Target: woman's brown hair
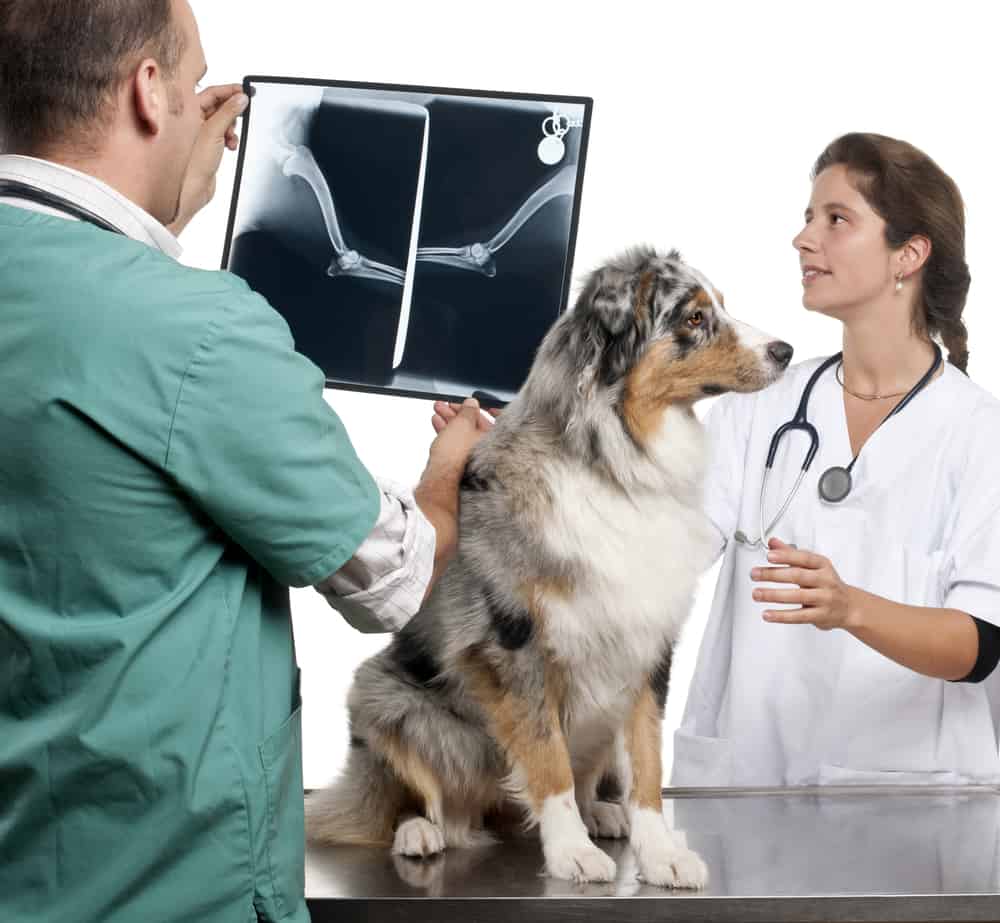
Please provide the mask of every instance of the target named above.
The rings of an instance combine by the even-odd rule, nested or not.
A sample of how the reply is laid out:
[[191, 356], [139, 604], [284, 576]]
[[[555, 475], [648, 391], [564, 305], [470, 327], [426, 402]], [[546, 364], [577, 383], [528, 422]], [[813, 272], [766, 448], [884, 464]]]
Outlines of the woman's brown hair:
[[886, 222], [886, 241], [890, 248], [898, 248], [915, 235], [925, 236], [931, 242], [931, 252], [922, 269], [922, 285], [913, 320], [917, 334], [938, 334], [948, 351], [948, 360], [965, 373], [968, 359], [967, 331], [961, 317], [970, 283], [970, 275], [965, 259], [964, 204], [957, 185], [931, 158], [907, 142], [872, 133], [850, 133], [837, 138], [822, 153], [813, 166], [812, 179], [830, 166], [843, 165], [848, 171], [856, 187], [872, 208]]

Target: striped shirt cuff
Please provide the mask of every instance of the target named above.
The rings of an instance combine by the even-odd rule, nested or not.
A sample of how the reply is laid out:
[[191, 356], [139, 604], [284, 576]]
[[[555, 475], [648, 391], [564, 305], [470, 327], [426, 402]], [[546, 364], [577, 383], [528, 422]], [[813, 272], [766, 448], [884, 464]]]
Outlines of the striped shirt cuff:
[[314, 586], [355, 629], [364, 633], [397, 632], [417, 613], [424, 598], [433, 570], [436, 535], [434, 528], [418, 507], [411, 490], [386, 479], [376, 478], [381, 494], [381, 509], [373, 530], [348, 562], [335, 573]]

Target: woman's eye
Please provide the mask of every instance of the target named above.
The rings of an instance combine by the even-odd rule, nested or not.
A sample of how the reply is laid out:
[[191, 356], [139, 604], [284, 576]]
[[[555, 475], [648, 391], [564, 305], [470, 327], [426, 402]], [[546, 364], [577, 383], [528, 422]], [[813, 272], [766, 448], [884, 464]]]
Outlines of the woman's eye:
[[698, 311], [690, 315], [687, 322], [690, 327], [699, 327], [703, 322], [704, 318], [702, 312]]
[[830, 217], [830, 221], [835, 224], [839, 221], [844, 221], [847, 219], [842, 215], [834, 213]]

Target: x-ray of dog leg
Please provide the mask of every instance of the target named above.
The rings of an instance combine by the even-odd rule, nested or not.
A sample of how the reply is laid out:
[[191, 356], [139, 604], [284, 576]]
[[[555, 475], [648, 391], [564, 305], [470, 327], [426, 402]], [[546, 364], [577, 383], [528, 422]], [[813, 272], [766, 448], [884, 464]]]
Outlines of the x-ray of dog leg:
[[453, 247], [422, 247], [417, 249], [417, 260], [438, 263], [462, 269], [480, 272], [488, 277], [496, 277], [497, 269], [494, 257], [518, 232], [525, 223], [547, 203], [561, 196], [572, 196], [575, 190], [576, 174], [576, 165], [569, 165], [561, 169], [546, 183], [530, 195], [495, 236], [488, 241]]
[[331, 276], [341, 275], [377, 279], [402, 286], [405, 281], [405, 271], [370, 259], [347, 246], [338, 218], [333, 196], [326, 179], [309, 148], [303, 145], [287, 147], [282, 165], [282, 171], [285, 176], [299, 178], [305, 181], [313, 191], [321, 210], [334, 255], [326, 272]]
[[638, 697], [629, 720], [627, 741], [633, 776], [630, 803], [630, 842], [637, 859], [640, 877], [647, 883], [664, 887], [702, 889], [708, 881], [708, 868], [700, 857], [686, 846], [686, 838], [676, 836], [668, 826], [663, 814], [662, 795], [661, 731], [663, 715], [651, 688], [647, 686]]

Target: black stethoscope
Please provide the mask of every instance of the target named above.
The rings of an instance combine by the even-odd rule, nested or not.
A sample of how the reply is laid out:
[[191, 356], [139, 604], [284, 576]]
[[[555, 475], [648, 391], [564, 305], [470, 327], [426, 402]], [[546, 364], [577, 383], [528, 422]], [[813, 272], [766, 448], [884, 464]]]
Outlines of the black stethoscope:
[[[819, 437], [815, 426], [807, 420], [807, 405], [813, 389], [820, 376], [833, 365], [842, 359], [842, 351], [825, 360], [813, 373], [803, 391], [796, 413], [792, 420], [779, 427], [772, 437], [762, 479], [759, 503], [759, 518], [760, 538], [751, 540], [741, 529], [735, 533], [734, 539], [742, 544], [767, 548], [768, 537], [788, 508], [808, 470], [819, 447]], [[764, 502], [767, 482], [782, 436], [793, 430], [800, 430], [808, 433], [810, 445], [799, 474], [791, 491], [767, 529], [764, 528]], [[828, 502], [839, 503], [849, 495], [852, 487], [851, 471], [860, 454], [860, 450], [847, 467], [833, 466], [827, 469], [818, 480], [819, 497]], [[899, 413], [926, 386], [942, 363], [941, 349], [934, 343], [935, 356], [931, 367], [879, 424], [879, 428], [890, 418]]]
[[122, 230], [89, 210], [60, 196], [14, 180], [0, 179], [0, 198], [15, 198], [52, 208], [102, 229], [127, 237]]

